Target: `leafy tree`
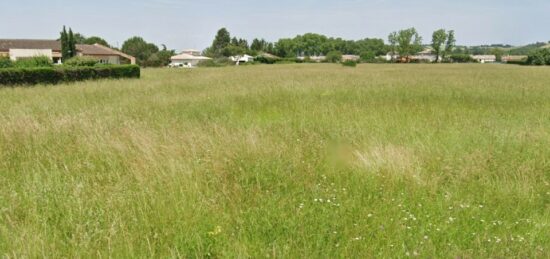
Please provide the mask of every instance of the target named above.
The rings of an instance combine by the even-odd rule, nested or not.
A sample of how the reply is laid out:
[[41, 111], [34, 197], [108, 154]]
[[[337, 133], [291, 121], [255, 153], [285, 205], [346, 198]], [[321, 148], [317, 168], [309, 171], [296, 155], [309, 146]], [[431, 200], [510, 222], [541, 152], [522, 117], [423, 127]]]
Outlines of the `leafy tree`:
[[422, 37], [418, 33], [415, 28], [408, 28], [410, 29], [400, 30], [397, 34], [397, 38], [399, 55], [403, 58], [405, 58], [407, 62], [410, 60], [409, 57], [421, 51], [422, 49]]
[[527, 64], [532, 65], [550, 65], [550, 49], [546, 48], [542, 48], [544, 49], [539, 49], [535, 51], [528, 55]]
[[373, 62], [376, 58], [377, 55], [372, 51], [366, 51], [362, 53], [361, 53], [360, 57], [363, 62]]
[[129, 39], [123, 43], [122, 48], [122, 52], [135, 57], [138, 64], [142, 66], [150, 66], [151, 64], [154, 66], [158, 65], [155, 58], [151, 58], [151, 56], [159, 51], [158, 47], [153, 44], [146, 42], [143, 38], [135, 36]]
[[326, 61], [332, 63], [337, 63], [341, 61], [342, 59], [342, 53], [339, 51], [332, 51], [328, 53], [327, 53], [326, 57]]
[[100, 37], [96, 36], [91, 36], [93, 37], [86, 38], [83, 43], [84, 44], [90, 44], [88, 45], [99, 44], [107, 47], [111, 47], [110, 46], [107, 41]]
[[493, 48], [490, 53], [492, 54], [490, 55], [495, 55], [496, 59], [497, 62], [501, 62], [502, 61], [502, 57], [504, 53], [504, 51], [500, 48]]
[[442, 53], [442, 49], [447, 40], [447, 33], [444, 29], [440, 29], [440, 30], [435, 31], [432, 36], [432, 44], [431, 44], [436, 56], [436, 58], [435, 63], [439, 62], [439, 59]]
[[218, 31], [216, 36], [213, 42], [211, 47], [208, 50], [207, 56], [208, 55], [214, 57], [219, 57], [223, 56], [223, 52], [225, 48], [229, 46], [231, 43], [231, 38], [230, 34], [226, 28], [223, 28]]
[[450, 30], [448, 33], [447, 38], [445, 49], [443, 52], [443, 59], [445, 59], [447, 54], [452, 53], [453, 49], [455, 48], [456, 42], [455, 34], [454, 30]]
[[78, 44], [85, 44], [86, 38], [83, 34], [79, 33], [75, 33], [74, 35], [74, 39], [77, 45]]
[[168, 50], [166, 46], [167, 45], [162, 45], [162, 50], [158, 51], [156, 54], [159, 60], [159, 65], [162, 66], [166, 66], [170, 64], [171, 62], [171, 57], [176, 55], [176, 54], [175, 50]]
[[390, 45], [391, 56], [391, 60], [393, 61], [396, 54], [398, 41], [398, 33], [396, 32], [392, 32], [388, 37], [388, 41]]

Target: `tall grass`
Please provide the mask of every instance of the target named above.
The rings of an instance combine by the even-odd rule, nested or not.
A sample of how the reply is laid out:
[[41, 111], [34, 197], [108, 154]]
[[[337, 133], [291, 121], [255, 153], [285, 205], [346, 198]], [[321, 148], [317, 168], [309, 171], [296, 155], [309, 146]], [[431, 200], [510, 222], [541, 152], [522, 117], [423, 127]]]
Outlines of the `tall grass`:
[[547, 68], [479, 65], [360, 65], [354, 69], [329, 64], [238, 67], [186, 70], [144, 69], [141, 80], [99, 81], [44, 87], [0, 89], [0, 257], [102, 257], [125, 258], [138, 257], [220, 257], [337, 258], [392, 257], [550, 257], [550, 88]]

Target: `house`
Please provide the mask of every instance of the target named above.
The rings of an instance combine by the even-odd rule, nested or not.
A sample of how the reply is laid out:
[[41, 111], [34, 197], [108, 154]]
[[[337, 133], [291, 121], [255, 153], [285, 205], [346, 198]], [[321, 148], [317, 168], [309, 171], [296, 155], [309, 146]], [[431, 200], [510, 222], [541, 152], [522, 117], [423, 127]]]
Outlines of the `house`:
[[168, 67], [179, 67], [192, 68], [197, 66], [201, 61], [210, 60], [212, 59], [210, 58], [202, 56], [201, 57], [201, 52], [197, 50], [191, 49], [186, 49], [181, 52], [177, 55], [171, 57], [171, 63]]
[[472, 55], [472, 58], [478, 62], [481, 63], [493, 63], [497, 61], [497, 59], [495, 55]]
[[254, 57], [246, 54], [245, 55], [239, 56], [233, 56], [229, 58], [231, 61], [236, 62], [237, 66], [238, 65], [241, 63], [247, 63], [252, 62], [254, 61]]
[[[429, 62], [431, 63], [436, 61], [437, 57], [437, 55], [433, 54], [431, 49], [426, 49], [410, 57], [410, 60], [415, 61], [425, 62]], [[441, 59], [442, 58], [438, 59], [441, 60]]]
[[[56, 40], [39, 40], [17, 39], [0, 39], [0, 56], [4, 56], [8, 57], [13, 61], [24, 58], [28, 58], [38, 56], [45, 56], [49, 58], [56, 64], [61, 64], [61, 42]], [[136, 61], [134, 57], [121, 52], [99, 44], [90, 45], [86, 44], [76, 44], [77, 56], [93, 57], [98, 59], [100, 63], [111, 64], [119, 64], [128, 63], [135, 64]]]
[[356, 62], [360, 60], [360, 56], [356, 55], [342, 55], [342, 60], [343, 62], [350, 61], [354, 61]]
[[296, 59], [304, 61], [318, 62], [318, 63], [322, 62], [326, 60], [326, 56], [319, 56], [316, 55], [312, 56], [300, 56]]
[[509, 55], [507, 56], [503, 56], [502, 58], [502, 62], [506, 63], [513, 62], [521, 62], [527, 60], [528, 56], [518, 55]]

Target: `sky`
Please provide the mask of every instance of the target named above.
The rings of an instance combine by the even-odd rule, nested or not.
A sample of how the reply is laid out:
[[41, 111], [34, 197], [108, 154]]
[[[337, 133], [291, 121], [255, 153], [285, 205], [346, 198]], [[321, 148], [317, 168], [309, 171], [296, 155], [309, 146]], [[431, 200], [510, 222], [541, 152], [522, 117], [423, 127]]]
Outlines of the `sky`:
[[219, 28], [226, 27], [233, 36], [247, 39], [262, 38], [271, 41], [311, 32], [347, 39], [378, 38], [386, 39], [390, 32], [414, 26], [424, 38], [424, 43], [429, 43], [433, 31], [440, 28], [455, 29], [458, 45], [505, 44], [520, 45], [542, 41], [550, 41], [550, 0], [336, 0], [129, 0], [2, 0], [2, 13], [0, 17], [0, 39], [53, 39], [58, 37], [63, 24], [86, 36], [99, 36], [107, 40], [111, 45], [120, 47], [125, 40], [133, 36], [139, 36], [158, 45], [165, 44], [170, 49], [180, 50], [190, 48], [202, 50], [210, 45], [214, 36]]

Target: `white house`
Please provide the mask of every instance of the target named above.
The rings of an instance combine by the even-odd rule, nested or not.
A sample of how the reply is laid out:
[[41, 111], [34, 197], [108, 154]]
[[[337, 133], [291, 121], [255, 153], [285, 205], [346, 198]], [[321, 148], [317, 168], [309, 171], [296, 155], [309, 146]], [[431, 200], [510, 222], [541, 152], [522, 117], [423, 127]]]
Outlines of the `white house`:
[[175, 56], [171, 57], [171, 62], [170, 67], [179, 67], [192, 68], [197, 66], [201, 61], [210, 60], [212, 59], [207, 57], [201, 56], [201, 51], [190, 49], [186, 49], [188, 50], [184, 50], [179, 54]]
[[478, 62], [481, 63], [493, 63], [497, 61], [497, 59], [495, 55], [473, 55], [472, 58]]
[[237, 66], [238, 65], [241, 63], [245, 63], [252, 62], [254, 61], [254, 57], [246, 54], [245, 55], [239, 56], [233, 56], [229, 58], [231, 61], [236, 62]]

